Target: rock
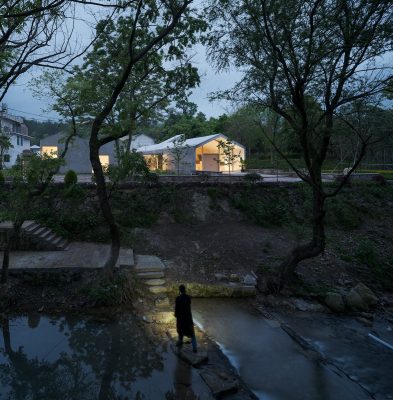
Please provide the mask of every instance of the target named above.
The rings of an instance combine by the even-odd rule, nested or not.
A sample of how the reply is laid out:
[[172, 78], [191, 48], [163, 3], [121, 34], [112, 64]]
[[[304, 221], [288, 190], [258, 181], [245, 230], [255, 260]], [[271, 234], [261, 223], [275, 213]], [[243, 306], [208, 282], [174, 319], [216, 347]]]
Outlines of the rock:
[[165, 293], [167, 292], [167, 288], [163, 286], [150, 286], [149, 289], [150, 292], [154, 294], [158, 294]]
[[251, 286], [256, 286], [257, 284], [257, 279], [252, 275], [251, 274], [247, 274], [243, 279], [243, 283], [246, 285]]
[[217, 280], [222, 281], [227, 280], [227, 276], [225, 274], [221, 273], [215, 273], [214, 276]]
[[149, 286], [161, 286], [165, 284], [166, 283], [165, 279], [148, 279], [144, 281], [145, 284]]
[[206, 352], [199, 350], [198, 350], [197, 354], [192, 352], [191, 348], [186, 347], [184, 346], [180, 349], [177, 348], [175, 344], [171, 345], [174, 351], [178, 356], [189, 364], [193, 366], [197, 366], [208, 361], [208, 357]]
[[135, 270], [137, 273], [148, 272], [162, 272], [165, 268], [164, 264], [162, 262], [158, 257], [149, 255], [137, 255], [136, 258]]
[[137, 274], [138, 277], [142, 279], [157, 279], [164, 278], [165, 275], [164, 274], [162, 271], [157, 271], [159, 272], [142, 272]]
[[229, 278], [230, 281], [233, 282], [240, 282], [241, 280], [240, 276], [237, 274], [231, 274]]
[[170, 305], [169, 298], [167, 297], [162, 297], [155, 300], [155, 305], [160, 308], [162, 308], [169, 307]]
[[360, 322], [366, 326], [371, 327], [373, 326], [373, 324], [372, 320], [370, 320], [366, 318], [360, 317], [355, 318]]
[[354, 289], [359, 295], [362, 299], [367, 305], [368, 306], [374, 306], [378, 303], [378, 299], [371, 289], [370, 289], [365, 285], [362, 283], [360, 283], [354, 287]]
[[172, 323], [175, 319], [173, 312], [161, 312], [153, 314], [152, 318], [154, 322], [161, 324], [168, 324]]
[[346, 298], [347, 303], [350, 309], [357, 311], [366, 311], [368, 310], [368, 306], [356, 290], [353, 287], [347, 295]]
[[[219, 297], [225, 298], [228, 297], [238, 298], [251, 297], [256, 295], [256, 288], [253, 286], [247, 286], [240, 284], [233, 283], [225, 284], [208, 284], [196, 283], [189, 282], [187, 285], [187, 293], [194, 297], [208, 298]], [[178, 292], [178, 287], [175, 283], [175, 285], [171, 285], [167, 293], [172, 296], [176, 296]]]
[[325, 312], [326, 308], [320, 304], [304, 300], [305, 299], [293, 299], [292, 302], [295, 308], [298, 310], [305, 312]]
[[143, 321], [147, 323], [152, 323], [153, 321], [151, 316], [149, 315], [144, 315], [142, 318]]
[[345, 311], [345, 305], [344, 300], [341, 294], [333, 292], [328, 292], [325, 298], [325, 304], [333, 311], [337, 313], [341, 313]]
[[209, 387], [212, 393], [215, 398], [220, 398], [224, 395], [230, 393], [238, 391], [238, 383], [237, 379], [221, 371], [203, 370], [200, 374], [202, 378]]

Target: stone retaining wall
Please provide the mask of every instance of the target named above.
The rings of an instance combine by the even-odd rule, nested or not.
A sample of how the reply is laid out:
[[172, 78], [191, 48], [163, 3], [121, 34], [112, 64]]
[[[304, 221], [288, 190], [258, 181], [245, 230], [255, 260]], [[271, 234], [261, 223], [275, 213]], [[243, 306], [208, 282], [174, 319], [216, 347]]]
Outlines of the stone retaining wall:
[[[239, 284], [206, 284], [191, 282], [185, 284], [187, 289], [187, 293], [196, 298], [204, 298], [219, 297], [223, 298], [227, 297], [234, 298], [241, 298], [252, 297], [256, 295], [256, 288], [252, 286], [247, 286]], [[167, 294], [174, 297], [178, 295], [178, 288], [179, 284], [173, 284], [168, 287]]]

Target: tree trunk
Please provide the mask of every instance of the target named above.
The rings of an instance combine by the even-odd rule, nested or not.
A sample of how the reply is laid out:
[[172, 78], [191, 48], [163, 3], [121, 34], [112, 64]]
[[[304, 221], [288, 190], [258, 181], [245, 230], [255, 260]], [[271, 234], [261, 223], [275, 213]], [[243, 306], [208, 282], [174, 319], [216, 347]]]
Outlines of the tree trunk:
[[5, 283], [8, 281], [9, 261], [10, 244], [10, 240], [11, 239], [7, 238], [7, 242], [5, 247], [4, 249], [2, 265], [2, 272], [1, 283]]
[[325, 201], [325, 197], [322, 192], [322, 188], [313, 188], [313, 203], [312, 226], [313, 232], [312, 239], [309, 243], [295, 247], [279, 267], [280, 271], [279, 285], [278, 290], [280, 290], [291, 281], [298, 264], [303, 260], [314, 257], [322, 253], [325, 248], [325, 209], [324, 205]]
[[99, 144], [97, 139], [91, 136], [90, 143], [90, 159], [96, 180], [97, 188], [97, 193], [99, 200], [101, 210], [110, 230], [111, 242], [110, 254], [104, 265], [104, 273], [112, 276], [120, 251], [120, 232], [114, 218], [107, 194], [105, 178], [99, 158]]
[[10, 331], [9, 326], [9, 320], [8, 318], [4, 318], [2, 321], [1, 326], [2, 324], [3, 339], [5, 352], [9, 355], [13, 353], [11, 345]]

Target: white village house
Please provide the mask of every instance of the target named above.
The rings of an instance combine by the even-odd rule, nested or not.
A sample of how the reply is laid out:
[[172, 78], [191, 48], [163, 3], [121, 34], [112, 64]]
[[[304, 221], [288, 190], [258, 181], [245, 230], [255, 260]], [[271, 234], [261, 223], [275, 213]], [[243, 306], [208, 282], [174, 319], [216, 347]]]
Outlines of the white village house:
[[5, 151], [3, 158], [3, 164], [5, 168], [9, 168], [13, 166], [16, 162], [19, 155], [20, 155], [25, 151], [29, 151], [31, 143], [31, 138], [28, 134], [28, 128], [25, 124], [23, 118], [11, 115], [1, 111], [0, 116], [0, 134], [8, 136], [10, 140], [12, 147]]
[[231, 141], [232, 147], [233, 162], [228, 166], [223, 150], [220, 146], [220, 142], [225, 142], [229, 139], [223, 134], [216, 134], [184, 140], [182, 135], [177, 135], [158, 144], [140, 147], [136, 151], [143, 154], [148, 165], [151, 170], [178, 171], [183, 174], [191, 174], [195, 172], [240, 172], [242, 169], [242, 163], [245, 159], [245, 147], [235, 141]]
[[[64, 174], [70, 169], [74, 171], [78, 174], [92, 174], [92, 168], [89, 156], [89, 139], [86, 137], [78, 137], [73, 138], [64, 159], [66, 163], [59, 170], [60, 174]], [[62, 132], [41, 139], [40, 144], [40, 153], [50, 155], [53, 157], [57, 157], [64, 150], [66, 133]], [[106, 144], [100, 148], [99, 158], [102, 166], [115, 165], [117, 164], [117, 156], [116, 143], [112, 142]], [[150, 145], [154, 143], [154, 140], [150, 137], [144, 134], [141, 134], [133, 136], [130, 149], [135, 150], [142, 146]], [[120, 139], [124, 147], [126, 144], [126, 138], [124, 139]]]

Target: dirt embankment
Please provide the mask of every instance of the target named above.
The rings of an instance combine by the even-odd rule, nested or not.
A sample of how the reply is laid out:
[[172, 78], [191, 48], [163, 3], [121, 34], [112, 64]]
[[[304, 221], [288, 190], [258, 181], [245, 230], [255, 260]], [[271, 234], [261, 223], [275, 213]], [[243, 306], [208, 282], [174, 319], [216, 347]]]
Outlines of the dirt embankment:
[[[308, 224], [311, 207], [310, 194], [304, 185], [278, 186], [248, 186], [228, 185], [216, 187], [165, 186], [148, 188], [137, 188], [113, 194], [112, 203], [121, 228], [123, 245], [132, 247], [137, 254], [153, 254], [162, 258], [167, 266], [166, 278], [173, 282], [215, 283], [220, 279], [240, 280], [252, 271], [260, 277], [274, 270], [292, 247], [309, 239], [311, 232]], [[358, 184], [344, 189], [343, 193], [327, 202], [327, 243], [325, 252], [317, 258], [300, 263], [298, 270], [298, 278], [290, 293], [305, 296], [322, 296], [330, 290], [346, 290], [361, 282], [365, 283], [389, 304], [393, 287], [393, 233], [391, 229], [393, 222], [393, 214], [389, 211], [393, 205], [393, 186], [384, 187], [373, 184]], [[84, 279], [46, 287], [41, 282], [19, 281], [9, 284], [15, 289], [3, 288], [2, 293], [11, 293], [7, 300], [1, 301], [12, 305], [14, 301], [31, 303], [28, 293], [32, 293], [40, 307], [50, 304], [75, 304], [75, 308], [81, 308], [104, 302], [117, 301], [118, 291], [104, 280], [95, 283], [96, 277], [88, 277], [84, 284]], [[108, 240], [105, 225], [100, 221], [94, 201], [78, 189], [77, 195], [57, 193], [46, 209], [33, 217], [73, 240]]]

